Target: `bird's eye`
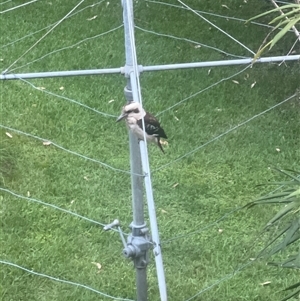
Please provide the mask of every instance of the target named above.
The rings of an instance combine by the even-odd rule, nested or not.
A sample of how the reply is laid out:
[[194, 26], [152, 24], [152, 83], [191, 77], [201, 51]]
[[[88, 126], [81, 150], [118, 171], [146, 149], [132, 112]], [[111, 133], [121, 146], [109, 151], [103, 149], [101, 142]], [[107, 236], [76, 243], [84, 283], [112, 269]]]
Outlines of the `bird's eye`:
[[132, 112], [136, 113], [139, 113], [139, 109], [136, 109]]

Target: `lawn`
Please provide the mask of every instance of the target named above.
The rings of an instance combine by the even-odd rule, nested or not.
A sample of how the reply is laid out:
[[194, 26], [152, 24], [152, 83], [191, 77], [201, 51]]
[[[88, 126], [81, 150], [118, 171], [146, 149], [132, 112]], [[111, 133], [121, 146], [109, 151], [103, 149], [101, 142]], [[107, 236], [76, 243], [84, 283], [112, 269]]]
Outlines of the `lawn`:
[[[273, 189], [258, 184], [285, 179], [271, 167], [300, 170], [300, 107], [299, 90], [300, 62], [290, 62], [150, 72], [143, 72], [140, 77], [144, 107], [158, 117], [169, 138], [163, 155], [155, 145], [149, 145], [150, 167], [165, 269], [169, 300], [186, 300], [199, 293], [193, 300], [268, 301], [280, 300], [285, 294], [282, 289], [299, 280], [299, 271], [266, 266], [266, 260], [252, 261], [269, 237], [260, 235], [263, 227], [279, 207], [256, 207], [246, 210], [235, 210]], [[0, 173], [1, 265], [1, 301], [18, 300], [111, 300], [98, 292], [120, 298], [136, 300], [135, 273], [132, 262], [122, 256], [123, 247], [118, 232], [104, 232], [101, 225], [118, 218], [121, 222], [123, 232], [129, 233], [128, 225], [132, 222], [131, 194], [128, 137], [125, 124], [115, 122], [124, 103], [124, 75], [109, 75], [1, 81]], [[80, 2], [52, 0], [35, 2], [1, 14], [1, 71], [9, 68], [8, 73], [21, 73], [122, 67], [125, 63], [121, 1], [84, 1], [77, 9], [34, 47], [27, 52], [51, 27], [45, 27], [60, 20]], [[254, 55], [191, 11], [176, 7], [181, 4], [175, 0], [155, 1], [134, 1], [138, 64], [151, 65], [237, 59]], [[267, 1], [209, 1], [190, 0], [185, 2], [195, 9], [208, 13], [202, 15], [255, 53], [270, 30], [268, 27], [234, 19], [246, 20], [272, 7]], [[286, 55], [296, 39], [292, 31], [265, 56]], [[154, 258], [150, 259], [148, 272], [149, 286], [149, 300], [159, 300]], [[3, 1], [0, 10], [5, 11], [25, 1]], [[64, 283], [35, 274], [31, 271], [79, 284]], [[271, 16], [257, 21], [267, 24]], [[146, 220], [149, 226], [148, 213], [145, 207]], [[299, 42], [294, 52], [300, 53]], [[97, 291], [88, 290], [84, 285]]]

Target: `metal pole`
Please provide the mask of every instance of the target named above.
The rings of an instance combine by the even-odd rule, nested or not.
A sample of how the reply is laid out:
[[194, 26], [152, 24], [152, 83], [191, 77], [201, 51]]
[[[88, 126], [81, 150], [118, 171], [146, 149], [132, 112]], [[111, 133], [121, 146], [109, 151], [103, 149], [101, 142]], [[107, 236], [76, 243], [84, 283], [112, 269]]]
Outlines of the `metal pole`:
[[213, 67], [226, 66], [251, 64], [255, 65], [257, 63], [278, 63], [288, 61], [295, 61], [300, 60], [300, 55], [290, 55], [288, 56], [280, 56], [260, 58], [254, 61], [253, 62], [253, 58], [238, 59], [232, 60], [223, 60], [217, 61], [199, 62], [188, 63], [174, 64], [165, 65], [147, 66], [140, 66], [140, 72], [153, 71], [159, 71], [179, 69], [194, 68]]
[[3, 73], [0, 75], [0, 79], [3, 80], [11, 80], [24, 79], [45, 78], [63, 77], [74, 76], [85, 76], [107, 74], [121, 74], [122, 68], [110, 68], [108, 69], [101, 69], [79, 70], [63, 71], [41, 72], [26, 73], [14, 74], [7, 74]]
[[[151, 234], [153, 246], [153, 252], [156, 264], [156, 268], [159, 288], [161, 301], [167, 301], [167, 294], [163, 263], [159, 235], [155, 207], [151, 180], [150, 169], [148, 159], [146, 146], [144, 141], [140, 141], [141, 158], [143, 170], [145, 175], [144, 179], [147, 199], [149, 218], [150, 218]], [[132, 88], [133, 95], [134, 97], [138, 95], [138, 93], [135, 85], [133, 85]], [[133, 75], [131, 72], [132, 83], [134, 82]]]
[[[145, 223], [144, 218], [143, 182], [143, 178], [137, 174], [142, 175], [141, 157], [138, 140], [136, 136], [131, 132], [129, 130], [130, 156], [130, 162], [132, 175], [131, 176], [132, 197], [133, 217], [133, 221], [131, 225], [132, 233], [128, 240], [127, 248], [125, 248], [123, 252], [125, 256], [134, 258], [133, 259], [136, 271], [137, 301], [147, 301], [147, 274], [148, 250], [150, 247], [148, 236], [147, 234], [148, 230]], [[131, 69], [133, 64], [132, 56], [128, 22], [128, 15], [127, 6], [123, 3], [123, 15], [125, 39], [126, 66]], [[125, 74], [127, 77], [127, 85], [125, 89], [125, 96], [128, 101], [132, 101], [133, 98], [129, 74]]]
[[[263, 63], [278, 63], [288, 61], [295, 61], [300, 60], [300, 55], [290, 55], [288, 56], [280, 56], [259, 58], [254, 63], [252, 58], [239, 59], [202, 62], [185, 63], [175, 64], [158, 65], [150, 66], [145, 66], [139, 65], [139, 72], [160, 71], [192, 68], [215, 67], [224, 66], [239, 65]], [[126, 74], [127, 70], [126, 71], [126, 67], [103, 69], [80, 70], [64, 71], [42, 72], [27, 73], [13, 74], [6, 74], [4, 73], [0, 74], [0, 80], [14, 80], [22, 78], [23, 79], [43, 78], [54, 77], [81, 76], [86, 76], [106, 74]]]
[[[159, 289], [161, 301], [167, 301], [167, 294], [164, 271], [158, 230], [153, 194], [147, 150], [145, 141], [140, 141], [140, 148], [141, 158], [144, 175], [145, 185], [150, 222], [152, 239], [154, 257], [155, 257]], [[124, 0], [124, 9], [126, 9], [127, 15], [128, 24], [125, 25], [128, 26], [129, 41], [125, 41], [130, 49], [132, 68], [128, 68], [128, 73], [130, 77], [130, 81], [132, 90], [132, 96], [135, 101], [142, 102], [141, 96], [139, 88], [139, 72], [137, 63], [134, 34], [133, 13], [132, 0]]]

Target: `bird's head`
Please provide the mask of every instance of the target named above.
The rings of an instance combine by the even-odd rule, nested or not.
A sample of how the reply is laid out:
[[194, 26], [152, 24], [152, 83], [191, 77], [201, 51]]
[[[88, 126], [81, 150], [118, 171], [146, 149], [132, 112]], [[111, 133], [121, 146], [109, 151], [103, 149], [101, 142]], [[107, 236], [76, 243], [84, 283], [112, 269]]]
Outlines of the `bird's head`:
[[141, 106], [140, 103], [136, 102], [129, 102], [129, 103], [125, 105], [122, 109], [122, 111], [121, 115], [117, 118], [116, 122], [118, 122], [125, 118], [131, 117], [132, 118], [136, 118], [134, 119], [138, 120], [145, 116], [145, 112]]

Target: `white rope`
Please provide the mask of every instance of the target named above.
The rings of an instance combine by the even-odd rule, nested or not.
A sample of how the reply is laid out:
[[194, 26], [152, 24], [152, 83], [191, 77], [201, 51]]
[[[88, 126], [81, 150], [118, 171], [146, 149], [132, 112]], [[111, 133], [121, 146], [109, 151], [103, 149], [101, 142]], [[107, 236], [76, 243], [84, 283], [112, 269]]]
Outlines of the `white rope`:
[[142, 31], [153, 34], [159, 36], [171, 38], [177, 40], [185, 41], [191, 43], [196, 44], [194, 45], [199, 45], [205, 48], [211, 49], [226, 55], [227, 56], [235, 57], [236, 58], [250, 58], [244, 56], [232, 54], [215, 47], [204, 44], [190, 39], [178, 37], [171, 35], [167, 34], [159, 33], [149, 30], [137, 26], [134, 27]]
[[[197, 10], [195, 10], [195, 11], [204, 15], [208, 15], [220, 18], [224, 18], [224, 19], [237, 21], [245, 23], [248, 20], [235, 17], [224, 15], [217, 14], [209, 12]], [[150, 3], [164, 5], [180, 9], [189, 10], [188, 8], [177, 5], [172, 4], [165, 2], [150, 0], [145, 0]], [[270, 25], [254, 21], [250, 21], [249, 23], [264, 27], [271, 28], [273, 29], [275, 27]], [[291, 29], [290, 31], [292, 31]]]
[[[96, 35], [91, 37], [89, 37], [79, 41], [72, 45], [60, 48], [50, 52], [40, 57], [21, 66], [19, 66], [10, 70], [10, 73], [18, 69], [25, 67], [43, 59], [51, 55], [59, 52], [64, 50], [73, 48], [85, 42], [102, 36], [117, 30], [123, 27], [123, 24], [114, 28], [102, 33]], [[7, 69], [5, 72], [2, 73], [6, 73]]]
[[[19, 5], [17, 6], [15, 6], [6, 10], [0, 12], [0, 14], [3, 14], [10, 11], [14, 10], [18, 8], [23, 7], [27, 5], [35, 2], [39, 0], [33, 0]], [[3, 4], [7, 2], [10, 2], [8, 1], [5, 2], [0, 4]]]
[[185, 300], [186, 301], [190, 301], [197, 297], [198, 296], [209, 290], [223, 282], [232, 278], [237, 274], [247, 267], [251, 265], [256, 261], [254, 260], [250, 260], [250, 261], [245, 264], [244, 264], [235, 270], [230, 274], [225, 275], [224, 277], [218, 280], [209, 286], [201, 290], [191, 297]]
[[1, 2], [0, 5], [6, 4], [7, 3], [13, 0], [6, 0], [8, 1]]
[[74, 151], [67, 149], [50, 140], [33, 135], [29, 133], [24, 132], [20, 130], [15, 129], [4, 125], [0, 124], [0, 127], [29, 137], [34, 138], [41, 141], [49, 143], [49, 145], [52, 145], [64, 151], [74, 155], [93, 162], [97, 163], [114, 171], [123, 173], [128, 174], [133, 174], [139, 176], [143, 176], [143, 175], [131, 173], [132, 172], [128, 171], [122, 169], [116, 168], [110, 165], [100, 161], [96, 159], [94, 159], [78, 153]]
[[[164, 240], [163, 239], [162, 244], [166, 244], [176, 240], [190, 237], [200, 233], [208, 229], [222, 221], [232, 215], [232, 214], [237, 212], [246, 207], [244, 206], [240, 206], [230, 211], [219, 218], [213, 222], [210, 223], [204, 227], [197, 230], [195, 230], [191, 232], [179, 234], [176, 236], [170, 238], [170, 239]], [[264, 195], [267, 196], [271, 195], [275, 192], [279, 190], [285, 186], [286, 185], [280, 185], [280, 186], [271, 191]], [[299, 179], [300, 179], [300, 175], [295, 176]]]
[[41, 273], [30, 270], [24, 267], [14, 263], [8, 261], [2, 260], [0, 260], [0, 263], [6, 265], [10, 266], [15, 267], [22, 270], [34, 275], [46, 278], [59, 282], [72, 285], [74, 286], [83, 288], [91, 291], [101, 295], [105, 297], [110, 298], [114, 300], [127, 301], [133, 301], [135, 300], [125, 298], [115, 297], [99, 291], [86, 285], [66, 280], [65, 280], [51, 276]]
[[60, 20], [48, 31], [38, 40], [28, 49], [17, 59], [2, 73], [7, 73], [12, 66], [14, 65], [23, 57], [28, 53], [40, 42], [52, 31], [61, 23], [79, 6], [86, 0], [82, 0], [70, 11]]
[[165, 168], [181, 160], [186, 157], [191, 155], [203, 148], [209, 144], [223, 137], [233, 131], [239, 128], [253, 120], [261, 116], [277, 107], [294, 98], [298, 94], [295, 94], [275, 105], [257, 114], [237, 125], [231, 128], [219, 135], [213, 138], [207, 142], [199, 146], [188, 152], [176, 159], [166, 164], [161, 166], [155, 170], [153, 171], [155, 172]]
[[35, 89], [41, 92], [57, 97], [71, 102], [83, 107], [96, 113], [102, 115], [106, 117], [110, 117], [115, 118], [118, 116], [106, 113], [90, 107], [73, 99], [57, 94], [52, 92], [45, 89], [42, 89], [36, 86], [30, 82], [22, 78], [18, 77], [15, 77], [29, 85]]
[[255, 52], [254, 52], [246, 46], [239, 41], [223, 30], [207, 19], [200, 14], [196, 11], [194, 10], [186, 4], [181, 1], [182, 0], [176, 0], [190, 10], [195, 14], [197, 15], [212, 26], [214, 27], [224, 34], [237, 43], [245, 49], [247, 50], [254, 55], [255, 55]]
[[213, 83], [215, 84], [210, 85], [203, 89], [185, 98], [171, 106], [156, 114], [156, 116], [158, 116], [172, 109], [177, 106], [194, 97], [200, 94], [217, 85], [234, 77], [242, 73], [252, 66], [251, 64], [248, 66], [228, 77], [223, 78], [217, 82]]
[[[56, 22], [34, 32], [30, 33], [7, 44], [0, 46], [0, 50], [2, 48], [8, 47], [8, 46], [16, 43], [23, 40], [24, 39], [42, 31], [45, 30], [50, 27], [56, 24]], [[70, 18], [85, 10], [89, 8], [93, 8], [95, 6], [100, 4], [104, 2], [104, 0], [102, 0], [100, 1], [90, 5], [88, 5], [85, 7], [68, 16], [66, 19]]]
[[[18, 198], [24, 199], [29, 201], [34, 202], [41, 204], [45, 206], [51, 207], [58, 210], [62, 211], [62, 212], [70, 214], [80, 218], [104, 227], [106, 225], [101, 223], [75, 213], [66, 209], [64, 209], [58, 206], [36, 199], [29, 197], [24, 196], [16, 193], [8, 189], [0, 187], [0, 191], [2, 191], [10, 194]], [[112, 228], [112, 230], [116, 230], [118, 232], [117, 230]]]

